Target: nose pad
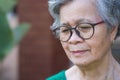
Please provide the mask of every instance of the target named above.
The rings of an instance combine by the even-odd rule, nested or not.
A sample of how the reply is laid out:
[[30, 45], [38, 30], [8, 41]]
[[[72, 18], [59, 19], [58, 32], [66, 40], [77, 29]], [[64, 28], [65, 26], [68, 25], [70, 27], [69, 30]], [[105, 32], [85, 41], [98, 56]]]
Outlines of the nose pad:
[[69, 42], [71, 43], [75, 42], [73, 43], [78, 42], [83, 42], [85, 40], [80, 36], [80, 32], [76, 30], [73, 30], [72, 33], [71, 38], [70, 36]]

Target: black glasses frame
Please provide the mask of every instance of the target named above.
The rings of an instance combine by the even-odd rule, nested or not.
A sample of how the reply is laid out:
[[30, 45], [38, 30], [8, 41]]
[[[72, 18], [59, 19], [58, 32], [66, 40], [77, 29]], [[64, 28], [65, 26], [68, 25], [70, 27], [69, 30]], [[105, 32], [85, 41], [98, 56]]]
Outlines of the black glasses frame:
[[[93, 37], [95, 31], [94, 27], [99, 24], [104, 23], [104, 21], [101, 21], [97, 23], [80, 23], [73, 28], [70, 26], [68, 26], [70, 27], [64, 26], [68, 28], [69, 31], [70, 29], [70, 35], [68, 39], [62, 42], [66, 42], [69, 41], [69, 40], [71, 37], [73, 33], [73, 29], [77, 35], [78, 36], [84, 40], [85, 40], [89, 39]], [[79, 31], [76, 29], [80, 24], [87, 24], [91, 25], [93, 29], [93, 33], [89, 38], [85, 38], [81, 36]], [[52, 31], [55, 32], [56, 35], [56, 31], [59, 30], [60, 30], [61, 26], [57, 28]], [[62, 40], [61, 39], [61, 41], [62, 41]]]

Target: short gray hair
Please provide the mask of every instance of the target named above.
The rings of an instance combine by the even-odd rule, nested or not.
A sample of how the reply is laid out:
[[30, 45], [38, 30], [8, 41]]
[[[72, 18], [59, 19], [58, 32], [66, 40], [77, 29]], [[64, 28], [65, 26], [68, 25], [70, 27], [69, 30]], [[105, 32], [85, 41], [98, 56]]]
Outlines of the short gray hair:
[[113, 27], [118, 26], [118, 31], [117, 36], [119, 36], [120, 34], [120, 0], [97, 0], [97, 6], [96, 4], [99, 14], [106, 23], [108, 26], [108, 28], [112, 28]]
[[[99, 14], [107, 25], [109, 26], [107, 27], [111, 29], [113, 27], [118, 26], [118, 31], [117, 36], [119, 36], [120, 34], [120, 0], [96, 0], [96, 6]], [[74, 0], [50, 0], [48, 1], [49, 7], [49, 11], [51, 15], [54, 19], [54, 23], [52, 24], [51, 29], [51, 30], [55, 31], [54, 30], [59, 27], [60, 23], [59, 13], [60, 7], [68, 2], [72, 1]], [[59, 32], [56, 32], [56, 35], [59, 36]]]

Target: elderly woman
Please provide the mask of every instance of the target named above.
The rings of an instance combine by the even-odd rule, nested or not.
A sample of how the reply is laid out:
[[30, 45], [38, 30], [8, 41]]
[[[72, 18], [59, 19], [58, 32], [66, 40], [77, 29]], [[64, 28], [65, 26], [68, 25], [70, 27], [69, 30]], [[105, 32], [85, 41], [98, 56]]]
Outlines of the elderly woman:
[[49, 9], [51, 14], [54, 19], [54, 23], [51, 27], [52, 30], [59, 39], [67, 56], [69, 59], [74, 65], [68, 69], [58, 73], [59, 74], [54, 75], [51, 77], [47, 78], [47, 80], [120, 80], [120, 66], [117, 61], [113, 58], [111, 48], [114, 41], [117, 36], [118, 36], [120, 24], [120, 0], [49, 0]]

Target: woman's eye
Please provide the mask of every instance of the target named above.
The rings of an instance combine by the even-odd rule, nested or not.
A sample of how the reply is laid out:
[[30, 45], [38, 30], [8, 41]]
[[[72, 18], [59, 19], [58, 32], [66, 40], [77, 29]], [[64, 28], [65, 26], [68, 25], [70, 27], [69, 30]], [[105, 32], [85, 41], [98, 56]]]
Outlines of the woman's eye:
[[70, 30], [69, 29], [65, 29], [60, 32], [64, 34], [69, 34], [70, 32]]
[[90, 29], [92, 28], [88, 26], [82, 26], [84, 27], [80, 27], [80, 29], [87, 29], [85, 30]]
[[69, 30], [70, 29], [66, 29], [62, 30], [62, 32], [68, 32]]
[[70, 31], [70, 29], [63, 27], [61, 27], [60, 31], [61, 29], [61, 33], [69, 33]]
[[92, 28], [92, 26], [87, 24], [82, 24], [84, 25], [79, 25], [78, 28], [79, 31], [86, 32], [90, 31]]

